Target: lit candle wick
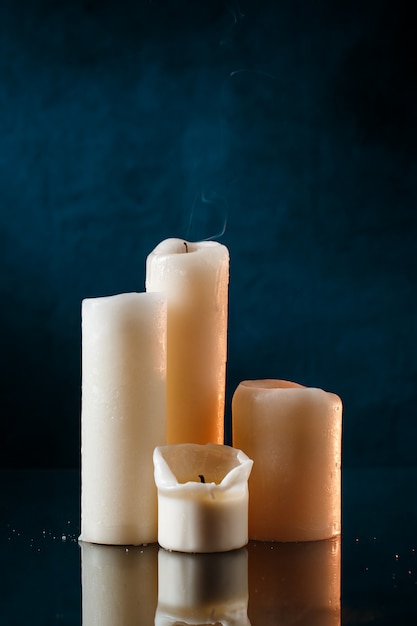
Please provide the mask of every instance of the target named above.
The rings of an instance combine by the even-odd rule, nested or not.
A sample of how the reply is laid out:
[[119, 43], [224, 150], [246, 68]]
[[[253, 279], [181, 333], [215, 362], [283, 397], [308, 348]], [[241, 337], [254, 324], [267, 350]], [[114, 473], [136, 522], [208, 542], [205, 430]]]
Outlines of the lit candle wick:
[[200, 481], [201, 483], [205, 483], [205, 480], [204, 475], [200, 474], [199, 475]]

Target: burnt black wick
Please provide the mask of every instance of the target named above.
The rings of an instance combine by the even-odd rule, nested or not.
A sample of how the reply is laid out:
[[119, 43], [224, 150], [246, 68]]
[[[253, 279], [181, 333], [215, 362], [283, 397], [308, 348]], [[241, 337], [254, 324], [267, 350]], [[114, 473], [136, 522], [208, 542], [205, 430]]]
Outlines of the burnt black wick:
[[199, 475], [200, 481], [201, 483], [205, 483], [205, 480], [204, 475], [200, 474]]
[[188, 252], [188, 246], [186, 242], [184, 242], [184, 244], [187, 254]]

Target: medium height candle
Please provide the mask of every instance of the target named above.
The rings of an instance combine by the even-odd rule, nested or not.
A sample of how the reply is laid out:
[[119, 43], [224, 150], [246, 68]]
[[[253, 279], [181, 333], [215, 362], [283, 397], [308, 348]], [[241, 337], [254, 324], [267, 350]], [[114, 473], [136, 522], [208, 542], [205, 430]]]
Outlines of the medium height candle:
[[160, 294], [128, 293], [108, 297], [87, 299], [82, 302], [82, 461], [81, 540], [105, 544], [143, 544], [157, 541], [157, 492], [153, 475], [153, 449], [165, 442], [166, 412], [166, 301]]
[[307, 541], [325, 539], [338, 535], [341, 529], [341, 459], [342, 403], [338, 396], [317, 388], [307, 388], [295, 383], [281, 380], [251, 380], [240, 383], [232, 399], [233, 445], [241, 449], [253, 459], [254, 464], [249, 483], [249, 539], [284, 541]]
[[215, 443], [222, 444], [224, 440], [224, 410], [227, 328], [228, 282], [229, 276], [229, 253], [225, 246], [215, 242], [190, 243], [180, 239], [167, 239], [159, 244], [147, 258], [146, 267], [146, 291], [151, 292], [162, 292], [167, 295], [168, 310], [167, 333], [167, 443]]

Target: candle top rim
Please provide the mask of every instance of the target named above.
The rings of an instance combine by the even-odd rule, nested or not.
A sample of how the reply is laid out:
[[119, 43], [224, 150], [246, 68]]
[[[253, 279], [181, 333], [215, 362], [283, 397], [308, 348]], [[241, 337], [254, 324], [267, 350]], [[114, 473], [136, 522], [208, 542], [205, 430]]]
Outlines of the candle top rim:
[[166, 297], [162, 293], [156, 292], [148, 292], [145, 291], [141, 292], [127, 292], [108, 295], [87, 297], [82, 299], [82, 307], [89, 306], [99, 306], [107, 304], [120, 305], [130, 303], [137, 303], [145, 301], [165, 301]]
[[[235, 391], [237, 395], [241, 389], [243, 393], [250, 394], [251, 389], [253, 392], [253, 397], [260, 397], [263, 393], [279, 394], [281, 398], [285, 397], [287, 398], [294, 397], [294, 393], [298, 398], [305, 397], [311, 397], [332, 399], [339, 410], [342, 406], [342, 400], [336, 393], [325, 390], [319, 387], [310, 387], [302, 385], [298, 383], [282, 379], [250, 379], [241, 381]], [[283, 396], [280, 394], [286, 394]]]
[[253, 461], [242, 451], [227, 445], [209, 443], [205, 444], [184, 443], [159, 446], [155, 448], [153, 456], [155, 472], [155, 481], [158, 487], [163, 489], [208, 490], [215, 488], [220, 490], [227, 489], [247, 479], [252, 468]]
[[[298, 383], [282, 379], [273, 379], [270, 378], [266, 379], [250, 379], [242, 381], [240, 385], [247, 387], [258, 389], [266, 389], [264, 390], [273, 389], [307, 389], [309, 388]], [[312, 389], [316, 389], [313, 386]]]
[[211, 240], [210, 241], [204, 240], [203, 241], [191, 242], [185, 239], [179, 238], [169, 238], [160, 242], [152, 251], [149, 256], [165, 256], [204, 253], [209, 248], [223, 249], [227, 251], [227, 247], [223, 244], [219, 242]]

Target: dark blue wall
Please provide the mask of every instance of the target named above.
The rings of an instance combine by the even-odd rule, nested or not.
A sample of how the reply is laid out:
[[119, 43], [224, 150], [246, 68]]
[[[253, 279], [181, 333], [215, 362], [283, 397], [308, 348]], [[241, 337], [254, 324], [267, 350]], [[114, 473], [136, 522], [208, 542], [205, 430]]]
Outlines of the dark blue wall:
[[285, 378], [337, 392], [344, 401], [344, 461], [346, 465], [407, 465], [415, 463], [417, 380], [416, 232], [416, 88], [414, 28], [407, 2], [367, 1], [200, 1], [4, 0], [0, 3], [0, 143], [1, 357], [2, 403], [0, 463], [4, 466], [77, 466], [79, 459], [80, 343], [80, 303], [82, 298], [144, 289], [145, 257], [165, 237], [214, 238], [227, 226], [221, 240], [230, 248], [231, 267], [227, 419], [231, 395], [241, 379], [261, 377]]

